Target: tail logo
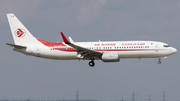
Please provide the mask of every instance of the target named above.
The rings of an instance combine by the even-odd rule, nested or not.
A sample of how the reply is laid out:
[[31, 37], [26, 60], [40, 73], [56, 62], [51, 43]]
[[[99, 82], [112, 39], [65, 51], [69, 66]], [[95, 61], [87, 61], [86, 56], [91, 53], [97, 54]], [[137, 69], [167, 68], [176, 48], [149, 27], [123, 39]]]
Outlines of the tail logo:
[[24, 37], [26, 33], [24, 29], [20, 28], [19, 28], [15, 31], [15, 35], [20, 38], [20, 37]]

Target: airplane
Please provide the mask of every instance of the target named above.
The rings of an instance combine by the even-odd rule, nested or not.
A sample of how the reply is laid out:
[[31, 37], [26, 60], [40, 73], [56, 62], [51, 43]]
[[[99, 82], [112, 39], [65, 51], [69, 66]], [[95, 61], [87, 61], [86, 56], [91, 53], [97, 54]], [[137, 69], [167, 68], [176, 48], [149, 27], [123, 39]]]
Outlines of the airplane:
[[68, 39], [67, 39], [63, 33], [64, 32], [60, 32], [63, 40], [63, 42], [55, 42], [57, 43], [50, 42], [35, 38], [28, 30], [18, 19], [14, 14], [10, 13], [7, 16], [11, 31], [14, 40], [14, 44], [6, 43], [6, 45], [13, 47], [13, 50], [24, 54], [48, 59], [65, 60], [90, 60], [89, 65], [91, 67], [95, 66], [94, 60], [101, 60], [104, 62], [118, 62], [121, 60], [119, 59], [137, 58], [141, 59], [142, 58], [157, 58], [159, 59], [158, 64], [161, 64], [161, 59], [167, 58], [167, 56], [169, 56], [177, 52], [177, 50], [169, 45], [165, 43], [156, 41], [100, 41], [100, 40], [96, 42], [74, 42], [70, 36], [68, 41]]

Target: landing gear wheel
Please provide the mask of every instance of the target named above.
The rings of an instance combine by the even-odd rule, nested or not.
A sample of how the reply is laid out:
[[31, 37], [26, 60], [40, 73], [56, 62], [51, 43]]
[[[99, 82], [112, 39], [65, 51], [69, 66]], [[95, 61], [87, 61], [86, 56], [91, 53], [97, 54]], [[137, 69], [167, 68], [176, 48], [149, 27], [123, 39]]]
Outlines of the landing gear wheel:
[[158, 64], [161, 64], [161, 61], [159, 59]]
[[95, 64], [93, 60], [89, 62], [89, 66], [93, 67]]

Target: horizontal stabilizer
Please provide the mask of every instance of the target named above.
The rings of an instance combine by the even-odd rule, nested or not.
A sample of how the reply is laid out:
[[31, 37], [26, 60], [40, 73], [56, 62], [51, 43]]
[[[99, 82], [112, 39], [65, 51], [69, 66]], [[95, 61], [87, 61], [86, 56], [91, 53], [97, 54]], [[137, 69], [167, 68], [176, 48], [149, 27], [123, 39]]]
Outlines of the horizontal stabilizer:
[[23, 46], [12, 44], [7, 43], [5, 44], [15, 48], [26, 48], [26, 46]]

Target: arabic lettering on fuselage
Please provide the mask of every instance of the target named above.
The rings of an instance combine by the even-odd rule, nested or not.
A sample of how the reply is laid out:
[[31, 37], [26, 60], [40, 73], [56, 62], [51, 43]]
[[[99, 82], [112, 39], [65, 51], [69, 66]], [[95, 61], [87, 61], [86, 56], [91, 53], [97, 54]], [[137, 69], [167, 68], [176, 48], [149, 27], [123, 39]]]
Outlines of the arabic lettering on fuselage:
[[123, 46], [125, 46], [132, 45], [130, 46], [139, 45], [145, 45], [145, 43], [122, 43]]
[[[145, 43], [122, 43], [122, 46], [130, 46], [141, 45], [145, 45]], [[117, 44], [115, 43], [107, 43], [103, 44], [94, 44], [94, 46], [115, 46]]]
[[94, 46], [115, 46], [117, 44], [115, 43], [107, 43], [103, 44], [94, 44]]

